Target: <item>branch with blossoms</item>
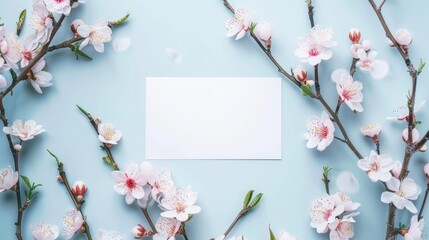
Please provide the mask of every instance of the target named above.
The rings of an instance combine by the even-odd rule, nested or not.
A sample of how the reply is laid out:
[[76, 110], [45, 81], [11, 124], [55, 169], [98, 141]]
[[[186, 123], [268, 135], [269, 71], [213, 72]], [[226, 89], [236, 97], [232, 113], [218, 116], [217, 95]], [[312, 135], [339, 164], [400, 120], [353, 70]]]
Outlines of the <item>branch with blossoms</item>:
[[[343, 69], [336, 69], [331, 76], [332, 81], [336, 83], [336, 89], [339, 96], [336, 107], [332, 108], [324, 99], [321, 93], [321, 82], [318, 75], [320, 62], [331, 59], [332, 55], [331, 49], [338, 43], [333, 40], [333, 33], [332, 29], [315, 24], [313, 0], [306, 1], [311, 28], [310, 34], [298, 40], [298, 47], [294, 53], [303, 63], [307, 63], [314, 68], [313, 80], [308, 80], [308, 74], [305, 68], [301, 66], [292, 69], [290, 73], [285, 71], [272, 54], [272, 26], [265, 21], [253, 22], [252, 16], [246, 8], [234, 8], [227, 0], [223, 0], [223, 4], [234, 16], [226, 21], [227, 37], [236, 36], [236, 40], [243, 38], [248, 33], [258, 46], [282, 74], [295, 85], [299, 87], [304, 96], [308, 96], [320, 102], [325, 109], [320, 117], [311, 117], [307, 124], [308, 133], [304, 134], [308, 148], [316, 148], [321, 152], [331, 144], [334, 139], [346, 144], [359, 160], [357, 166], [366, 172], [372, 182], [381, 182], [385, 187], [386, 191], [381, 194], [381, 201], [390, 205], [387, 223], [386, 240], [395, 239], [397, 235], [401, 235], [408, 239], [421, 239], [423, 220], [420, 216], [413, 216], [408, 227], [402, 224], [398, 228], [395, 224], [396, 210], [406, 208], [412, 213], [417, 213], [417, 209], [412, 201], [417, 199], [422, 190], [409, 176], [408, 166], [414, 153], [426, 151], [425, 143], [429, 140], [429, 130], [421, 140], [416, 126], [421, 123], [414, 115], [422, 105], [415, 105], [417, 78], [424, 68], [425, 63], [421, 62], [417, 70], [413, 65], [408, 55], [408, 50], [412, 42], [412, 35], [407, 29], [399, 29], [393, 36], [380, 10], [386, 1], [377, 6], [373, 0], [369, 1], [386, 33], [390, 41], [390, 45], [398, 50], [406, 65], [412, 81], [411, 89], [405, 106], [398, 107], [394, 112], [396, 116], [388, 119], [405, 120], [408, 127], [403, 131], [402, 138], [405, 143], [405, 154], [402, 162], [394, 161], [389, 155], [380, 153], [380, 142], [381, 126], [377, 124], [369, 124], [361, 128], [361, 133], [372, 140], [376, 149], [371, 151], [368, 157], [362, 156], [351, 141], [339, 115], [343, 102], [355, 113], [362, 112], [363, 86], [361, 82], [354, 80], [354, 74], [357, 69], [370, 74], [373, 79], [381, 79], [385, 77], [388, 71], [388, 65], [385, 61], [377, 59], [377, 52], [372, 50], [371, 43], [367, 40], [361, 41], [361, 33], [356, 29], [350, 29], [349, 38], [352, 42], [351, 51], [353, 59], [349, 70]], [[331, 216], [334, 211], [340, 214], [344, 213], [343, 209], [337, 210], [337, 206], [329, 193], [327, 174], [330, 172], [325, 169], [323, 178], [327, 192], [329, 196], [313, 203], [311, 209], [312, 227], [316, 228], [318, 233], [325, 233], [330, 232], [330, 239], [351, 239], [355, 234], [346, 234], [338, 232], [336, 227], [344, 225], [333, 224], [342, 219], [349, 223], [355, 221], [345, 216], [325, 217]], [[343, 136], [335, 136], [336, 126]], [[424, 199], [420, 212], [427, 203]]]
[[[110, 22], [104, 18], [99, 20], [95, 25], [89, 25], [80, 20], [74, 21], [71, 28], [73, 34], [71, 38], [56, 45], [51, 44], [66, 18], [74, 8], [86, 0], [34, 0], [29, 24], [34, 31], [25, 38], [19, 35], [25, 25], [26, 10], [22, 11], [17, 22], [16, 31], [8, 32], [4, 26], [0, 25], [0, 90], [0, 114], [0, 118], [4, 126], [3, 128], [13, 159], [13, 168], [7, 167], [2, 170], [3, 174], [0, 178], [0, 192], [7, 190], [15, 191], [17, 204], [16, 237], [22, 240], [22, 219], [25, 211], [37, 194], [36, 188], [41, 184], [31, 183], [28, 177], [21, 175], [19, 161], [20, 153], [24, 148], [25, 143], [41, 133], [45, 132], [42, 126], [31, 120], [25, 122], [18, 119], [9, 126], [9, 120], [6, 115], [6, 109], [3, 100], [8, 94], [12, 95], [14, 88], [23, 82], [29, 82], [36, 92], [43, 94], [42, 88], [52, 87], [53, 75], [45, 70], [47, 64], [43, 57], [50, 52], [65, 48], [69, 48], [77, 56], [90, 58], [82, 49], [89, 44], [93, 45], [96, 51], [102, 53], [104, 49], [104, 43], [111, 42], [112, 27], [125, 22], [129, 15], [116, 21]], [[54, 232], [55, 228], [41, 222], [35, 226], [34, 232], [48, 230]], [[22, 202], [22, 193], [23, 189], [19, 178], [19, 173], [28, 189], [24, 191], [26, 201]], [[10, 75], [10, 82], [5, 75], [8, 71]], [[43, 239], [38, 237], [34, 238]]]

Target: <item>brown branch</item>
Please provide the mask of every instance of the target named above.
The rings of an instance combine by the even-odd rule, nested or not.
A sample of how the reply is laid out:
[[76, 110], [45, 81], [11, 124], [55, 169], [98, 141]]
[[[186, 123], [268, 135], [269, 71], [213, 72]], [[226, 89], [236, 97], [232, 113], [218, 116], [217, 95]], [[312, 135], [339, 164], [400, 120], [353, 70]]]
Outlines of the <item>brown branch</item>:
[[425, 193], [424, 199], [421, 206], [418, 216], [418, 220], [421, 220], [422, 218], [423, 211], [425, 207], [427, 200], [429, 192], [429, 183], [428, 181], [427, 186]]
[[312, 0], [307, 0], [308, 10], [308, 14], [311, 26], [312, 29], [315, 25], [314, 20], [314, 6], [312, 4]]
[[251, 208], [250, 206], [249, 206], [245, 208], [240, 211], [235, 218], [228, 228], [225, 232], [224, 235], [224, 237], [225, 239], [227, 235], [228, 237], [228, 235], [238, 222]]
[[79, 37], [74, 37], [61, 43], [56, 45], [51, 46], [48, 48], [48, 52], [49, 52], [64, 48], [69, 48], [71, 47], [73, 43], [83, 40], [85, 38]]

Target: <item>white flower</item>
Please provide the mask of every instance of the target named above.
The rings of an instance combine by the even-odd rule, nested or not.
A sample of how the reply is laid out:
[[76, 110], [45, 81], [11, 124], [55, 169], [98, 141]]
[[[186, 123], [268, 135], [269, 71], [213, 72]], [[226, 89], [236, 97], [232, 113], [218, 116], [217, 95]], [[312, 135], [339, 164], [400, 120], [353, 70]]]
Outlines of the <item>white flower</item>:
[[376, 59], [377, 53], [378, 52], [372, 51], [367, 54], [364, 49], [360, 49], [357, 51], [357, 55], [359, 59], [356, 64], [356, 65], [360, 70], [365, 72], [369, 72], [374, 79], [379, 79], [384, 78], [387, 74], [389, 69], [388, 64], [384, 61], [378, 60]]
[[180, 188], [176, 190], [176, 194], [168, 198], [164, 198], [161, 200], [160, 207], [165, 211], [161, 213], [161, 216], [168, 218], [176, 218], [178, 221], [183, 222], [187, 221], [189, 219], [189, 215], [193, 215], [199, 213], [202, 209], [198, 206], [194, 205], [197, 200], [198, 196], [198, 192], [194, 192], [189, 188], [185, 190]]
[[39, 49], [40, 43], [36, 41], [36, 40], [34, 36], [29, 36], [25, 41], [22, 47], [21, 58], [21, 66], [22, 68], [26, 67], [29, 63], [38, 53], [40, 49], [40, 47]]
[[417, 209], [413, 203], [409, 200], [416, 200], [421, 192], [421, 188], [410, 178], [407, 177], [400, 182], [397, 178], [392, 178], [390, 181], [386, 182], [387, 188], [392, 191], [386, 191], [382, 193], [381, 197], [381, 201], [388, 204], [393, 203], [397, 209], [401, 209], [406, 208], [412, 213], [417, 213]]
[[317, 42], [316, 41], [312, 36], [308, 36], [300, 39], [299, 38], [298, 47], [299, 48], [294, 51], [295, 56], [299, 57], [302, 62], [306, 62], [313, 66], [318, 65], [321, 61], [322, 60], [327, 60], [331, 58], [332, 56], [332, 51], [329, 49], [324, 47]]
[[18, 180], [19, 176], [18, 172], [13, 170], [10, 166], [9, 167], [2, 169], [0, 173], [0, 192], [3, 192], [12, 188], [15, 186]]
[[144, 197], [145, 193], [143, 187], [147, 182], [146, 177], [141, 174], [140, 170], [138, 165], [134, 163], [129, 163], [126, 167], [126, 172], [118, 171], [113, 171], [111, 174], [115, 181], [114, 190], [118, 193], [125, 196], [125, 200], [127, 204], [133, 203], [135, 199], [140, 199]]
[[104, 43], [106, 42], [110, 42], [111, 40], [112, 29], [108, 26], [109, 24], [108, 20], [105, 18], [101, 18], [96, 21], [95, 25], [88, 25], [84, 24], [79, 26], [77, 29], [78, 34], [85, 39], [81, 44], [79, 48], [80, 49], [84, 48], [88, 43], [94, 46], [94, 48], [97, 52], [102, 53], [104, 52]]
[[84, 219], [81, 213], [75, 209], [71, 209], [66, 212], [64, 217], [63, 217], [61, 234], [66, 238], [64, 239], [71, 239], [80, 229], [84, 223]]
[[365, 136], [371, 138], [376, 138], [381, 133], [382, 129], [380, 124], [367, 124], [360, 128], [361, 133]]
[[404, 239], [407, 240], [423, 240], [422, 234], [423, 234], [424, 223], [424, 219], [418, 220], [418, 216], [416, 215], [414, 215], [411, 219], [410, 226], [404, 236]]
[[372, 43], [368, 40], [363, 40], [361, 44], [363, 48], [366, 52], [370, 51], [372, 47]]
[[334, 223], [337, 217], [337, 216], [341, 215], [344, 211], [344, 206], [340, 205], [336, 206], [335, 201], [331, 196], [325, 196], [320, 199], [312, 201], [310, 212], [311, 222], [311, 227], [316, 228], [318, 233], [326, 233], [328, 230], [328, 225]]
[[396, 165], [398, 161], [393, 161], [389, 155], [382, 154], [378, 155], [375, 151], [371, 151], [369, 156], [359, 160], [358, 163], [359, 168], [367, 172], [368, 175], [372, 182], [380, 181], [385, 182], [391, 180], [392, 176], [391, 171]]
[[6, 61], [9, 66], [13, 68], [17, 69], [18, 67], [17, 63], [21, 60], [22, 45], [20, 40], [16, 34], [16, 33], [12, 32], [10, 33], [6, 36], [4, 27], [0, 27], [0, 51], [3, 57]]
[[54, 12], [68, 16], [70, 14], [71, 8], [71, 4], [70, 0], [44, 0], [44, 4], [45, 3], [47, 8], [50, 12]]
[[36, 39], [44, 43], [48, 40], [51, 31], [53, 27], [53, 21], [51, 13], [49, 12], [44, 3], [45, 2], [38, 0], [40, 1], [35, 1], [33, 5], [33, 8], [30, 19], [30, 23], [34, 30], [36, 35]]
[[30, 230], [31, 228], [31, 233], [35, 240], [54, 240], [58, 238], [59, 234], [59, 230], [57, 226], [55, 225], [49, 225], [42, 221], [39, 222], [33, 225], [31, 225]]
[[175, 240], [175, 236], [179, 229], [181, 225], [181, 222], [177, 221], [176, 219], [160, 217], [157, 222], [155, 226], [157, 233], [153, 236], [153, 240]]
[[353, 58], [358, 59], [359, 59], [358, 51], [361, 49], [364, 49], [362, 45], [358, 43], [354, 44], [351, 45], [351, 50]]
[[[419, 141], [420, 135], [417, 129], [415, 128], [413, 128], [412, 131], [412, 136], [413, 144], [415, 144]], [[403, 129], [402, 138], [406, 144], [408, 141], [408, 128]], [[417, 151], [424, 152], [427, 150], [427, 146], [425, 145], [424, 145]]]
[[271, 39], [273, 32], [273, 28], [271, 24], [266, 21], [260, 21], [262, 22], [258, 22], [254, 30], [255, 35], [259, 38], [265, 42], [271, 41], [269, 40]]
[[352, 77], [347, 70], [343, 69], [337, 69], [332, 73], [331, 77], [334, 82], [336, 82], [336, 86], [337, 92], [341, 99], [341, 101], [345, 102], [348, 107], [353, 111], [362, 112], [363, 110], [361, 103], [363, 100], [362, 88], [363, 89], [362, 83], [358, 81], [354, 81]]
[[41, 94], [43, 93], [41, 89], [42, 88], [44, 88], [52, 86], [51, 79], [52, 81], [52, 75], [48, 72], [42, 70], [44, 69], [46, 62], [42, 59], [41, 58], [32, 68], [31, 73], [29, 73], [28, 77], [31, 84], [35, 91]]
[[308, 140], [307, 144], [307, 148], [314, 148], [317, 146], [318, 151], [323, 151], [326, 147], [330, 145], [334, 138], [334, 134], [335, 128], [332, 122], [327, 113], [323, 110], [321, 118], [315, 117], [310, 118], [307, 123], [307, 128], [308, 132], [304, 136], [306, 140]]
[[97, 240], [123, 240], [123, 238], [118, 232], [114, 231], [109, 231], [101, 230], [98, 236]]
[[400, 30], [399, 28], [395, 34], [395, 40], [402, 46], [408, 46], [412, 43], [413, 39], [413, 37], [411, 33], [410, 33], [408, 29], [401, 28]]
[[152, 187], [151, 193], [155, 200], [159, 202], [161, 198], [170, 198], [176, 194], [176, 188], [173, 180], [171, 171], [164, 169], [160, 171], [156, 171], [154, 167], [148, 162], [143, 162], [141, 166], [141, 170], [143, 175], [147, 176], [148, 180], [148, 184]]
[[37, 125], [35, 121], [31, 120], [24, 122], [22, 120], [18, 119], [13, 122], [12, 126], [6, 127], [3, 128], [4, 133], [18, 137], [21, 141], [25, 141], [33, 139], [35, 136], [46, 131], [43, 129], [42, 125]]
[[[408, 121], [409, 111], [408, 107], [405, 105], [404, 105], [396, 108], [393, 112], [396, 116], [390, 117], [386, 117], [386, 119], [391, 120], [395, 120], [400, 121], [404, 120]], [[415, 113], [419, 112], [424, 105], [425, 105], [426, 101], [423, 101], [418, 104], [415, 105], [414, 109], [414, 113]]]
[[361, 205], [360, 203], [356, 203], [352, 201], [351, 197], [346, 194], [341, 192], [334, 193], [336, 194], [331, 195], [333, 200], [334, 200], [336, 206], [342, 205], [344, 207], [344, 211], [352, 211], [357, 210], [360, 206]]
[[280, 231], [279, 239], [277, 240], [297, 240], [296, 237], [295, 237], [291, 235], [287, 232], [282, 231], [281, 233]]
[[114, 145], [116, 145], [119, 140], [121, 139], [122, 135], [121, 131], [120, 131], [116, 129], [115, 128], [113, 124], [107, 123], [103, 124], [102, 123], [98, 124], [98, 134], [99, 132], [98, 138], [101, 142], [105, 143], [109, 146]]
[[252, 15], [253, 15], [248, 9], [241, 7], [239, 7], [235, 9], [235, 14], [233, 18], [228, 18], [225, 24], [228, 30], [226, 34], [227, 37], [231, 37], [237, 35], [235, 39], [238, 40], [242, 38], [249, 29], [250, 26], [252, 21]]
[[330, 224], [330, 230], [331, 228], [330, 236], [330, 240], [346, 240], [350, 239], [354, 237], [354, 229], [353, 224], [355, 221], [352, 217], [360, 214], [358, 213], [352, 213], [350, 214], [345, 216], [341, 219], [335, 219], [334, 223]]
[[311, 29], [311, 35], [317, 43], [323, 47], [327, 48], [331, 48], [337, 45], [337, 42], [332, 40], [334, 32], [333, 32], [331, 28], [325, 28], [320, 25], [317, 25]]

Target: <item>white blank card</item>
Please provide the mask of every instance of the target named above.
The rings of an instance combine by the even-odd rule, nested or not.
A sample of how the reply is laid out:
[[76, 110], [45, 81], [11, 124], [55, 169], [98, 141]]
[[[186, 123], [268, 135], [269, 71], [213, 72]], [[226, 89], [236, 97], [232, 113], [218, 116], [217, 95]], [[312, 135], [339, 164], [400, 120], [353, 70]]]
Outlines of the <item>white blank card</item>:
[[146, 159], [281, 159], [281, 78], [212, 78], [200, 77], [180, 78], [148, 77], [146, 81]]

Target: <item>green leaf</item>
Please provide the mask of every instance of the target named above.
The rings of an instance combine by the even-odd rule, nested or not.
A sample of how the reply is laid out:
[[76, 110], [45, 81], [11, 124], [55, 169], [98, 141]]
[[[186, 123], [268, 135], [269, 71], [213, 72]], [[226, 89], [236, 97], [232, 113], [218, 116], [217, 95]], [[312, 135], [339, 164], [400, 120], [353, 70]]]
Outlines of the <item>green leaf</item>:
[[13, 82], [15, 82], [17, 78], [17, 76], [16, 72], [12, 69], [9, 70], [12, 78]]
[[255, 28], [256, 28], [257, 24], [258, 23], [252, 22], [249, 29], [250, 32], [253, 33]]
[[306, 85], [302, 85], [301, 88], [302, 94], [305, 96], [310, 96], [312, 95], [312, 91], [310, 86]]
[[83, 114], [88, 115], [88, 112], [84, 109], [78, 105], [75, 106], [83, 113]]
[[417, 71], [419, 75], [421, 72], [422, 72], [426, 64], [426, 62], [425, 62], [421, 59], [420, 58], [420, 63]]
[[125, 16], [115, 21], [110, 23], [111, 26], [115, 26], [123, 23], [129, 18], [130, 14], [129, 11]]
[[102, 158], [104, 162], [105, 162], [111, 166], [112, 166], [112, 162], [109, 156], [106, 156]]
[[269, 228], [270, 236], [270, 240], [276, 240], [276, 238], [270, 227]]
[[253, 194], [254, 190], [250, 190], [246, 195], [243, 202], [243, 209], [247, 208], [251, 199], [252, 199]]
[[52, 153], [49, 149], [47, 149], [48, 153], [53, 157], [54, 157], [56, 161], [58, 166], [62, 163], [61, 162], [57, 156]]
[[257, 206], [259, 203], [263, 195], [264, 194], [260, 193], [258, 194], [257, 194], [255, 198], [251, 201], [250, 206], [251, 207], [253, 208]]
[[92, 58], [82, 51], [80, 50], [77, 44], [75, 44], [70, 47], [70, 48], [75, 55], [78, 60], [80, 56], [81, 57], [82, 57], [88, 60], [93, 60]]
[[23, 180], [29, 189], [31, 189], [32, 186], [30, 181], [29, 178], [23, 175], [21, 175], [22, 180]]
[[20, 13], [19, 18], [17, 24], [17, 28], [16, 32], [18, 36], [19, 36], [22, 30], [23, 25], [26, 17], [26, 9], [25, 9]]

